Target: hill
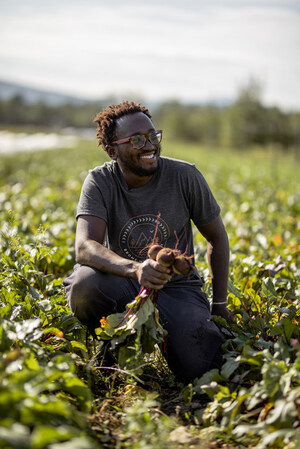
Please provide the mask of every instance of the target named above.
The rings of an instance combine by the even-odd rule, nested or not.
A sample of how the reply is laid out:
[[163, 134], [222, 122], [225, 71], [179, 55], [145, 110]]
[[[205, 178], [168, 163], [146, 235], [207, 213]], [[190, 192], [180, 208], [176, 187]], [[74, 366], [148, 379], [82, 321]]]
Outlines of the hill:
[[47, 104], [53, 106], [59, 106], [68, 103], [76, 105], [81, 105], [86, 104], [92, 102], [87, 99], [74, 96], [61, 94], [53, 91], [43, 90], [19, 84], [0, 80], [0, 100], [8, 100], [16, 96], [21, 96], [24, 102], [28, 104], [33, 104], [39, 101], [42, 101]]

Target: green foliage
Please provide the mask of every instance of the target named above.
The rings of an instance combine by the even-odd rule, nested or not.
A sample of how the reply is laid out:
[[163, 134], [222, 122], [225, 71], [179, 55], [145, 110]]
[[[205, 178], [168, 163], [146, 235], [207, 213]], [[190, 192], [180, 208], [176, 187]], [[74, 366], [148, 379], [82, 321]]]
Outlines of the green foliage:
[[138, 296], [131, 303], [127, 304], [125, 312], [113, 314], [101, 320], [101, 327], [95, 330], [97, 336], [103, 340], [110, 340], [112, 349], [116, 350], [118, 362], [121, 368], [127, 368], [131, 369], [138, 368], [139, 372], [144, 361], [144, 355], [153, 353], [156, 345], [161, 345], [166, 338], [166, 334], [159, 322], [158, 311], [154, 304], [157, 300], [157, 296], [152, 290], [142, 289]]
[[93, 120], [97, 113], [110, 103], [114, 102], [114, 98], [108, 98], [101, 101], [76, 104], [67, 103], [57, 106], [50, 105], [42, 101], [30, 104], [23, 100], [21, 96], [17, 95], [9, 99], [0, 102], [0, 121], [2, 125], [35, 126], [62, 128], [71, 126], [80, 128], [93, 126]]
[[174, 447], [169, 440], [170, 431], [173, 429], [174, 423], [166, 416], [160, 413], [160, 404], [153, 398], [147, 396], [145, 400], [137, 400], [134, 406], [129, 407], [125, 409], [126, 416], [125, 414], [124, 436], [127, 440], [124, 446], [133, 449], [152, 448], [163, 449], [167, 447]]
[[285, 447], [296, 448], [299, 442], [300, 408], [300, 343], [299, 272], [296, 263], [299, 257], [299, 251], [289, 252], [288, 268], [280, 257], [273, 265], [266, 260], [258, 262], [258, 254], [252, 258], [246, 258], [237, 254], [232, 266], [228, 300], [229, 308], [234, 315], [234, 323], [229, 323], [218, 317], [214, 317], [214, 321], [226, 332], [227, 340], [224, 346], [224, 363], [220, 372], [214, 370], [207, 373], [200, 379], [196, 380], [193, 387], [197, 395], [205, 393], [211, 400], [199, 416], [205, 427], [200, 434], [210, 438], [221, 438], [226, 441], [245, 445], [256, 444], [258, 448], [273, 447]]
[[[2, 250], [0, 280], [1, 291], [0, 312], [0, 347], [1, 351], [0, 366], [0, 447], [45, 448], [50, 443], [68, 441], [80, 441], [88, 447], [98, 447], [85, 435], [88, 429], [87, 418], [91, 408], [92, 395], [87, 385], [76, 373], [76, 360], [86, 360], [87, 348], [83, 343], [86, 332], [66, 307], [60, 283], [56, 277], [58, 271], [53, 249], [43, 243], [43, 233], [34, 235], [30, 244], [22, 245], [11, 227], [10, 232], [1, 234]], [[9, 225], [14, 226], [12, 217]]]
[[[163, 382], [143, 373], [144, 387], [158, 392], [153, 396], [135, 384], [137, 379], [118, 370], [104, 372], [90, 366], [91, 340], [86, 345], [86, 331], [67, 308], [61, 281], [72, 269], [74, 258], [75, 211], [82, 183], [88, 169], [105, 161], [107, 155], [94, 144], [82, 142], [78, 147], [0, 158], [0, 244], [1, 250], [0, 273], [0, 448], [48, 449], [113, 447], [124, 448], [185, 447], [191, 435], [215, 440], [239, 447], [248, 446], [296, 449], [299, 444], [299, 374], [300, 370], [299, 335], [300, 306], [299, 301], [299, 168], [291, 156], [275, 150], [268, 152], [219, 152], [193, 145], [169, 143], [165, 139], [163, 147], [164, 154], [195, 162], [205, 176], [220, 204], [231, 246], [229, 305], [234, 317], [232, 325], [216, 318], [227, 338], [224, 348], [224, 363], [221, 370], [213, 370], [183, 389], [164, 371], [168, 392], [163, 395]], [[127, 339], [131, 338], [132, 353], [120, 350], [120, 364], [129, 370], [140, 366], [141, 344], [149, 344], [148, 339], [140, 342], [143, 327], [150, 321], [149, 332], [153, 330], [153, 311], [149, 302], [146, 315], [122, 322], [120, 328], [101, 328], [101, 338], [113, 339], [116, 346], [128, 348]], [[195, 231], [195, 257], [197, 265], [206, 280], [205, 289], [211, 299], [211, 284], [205, 256], [205, 247], [203, 237]], [[171, 442], [170, 436], [179, 424], [186, 439], [184, 443]], [[171, 418], [163, 412], [173, 401], [183, 407], [182, 416], [174, 405]], [[155, 367], [159, 365], [154, 355], [148, 358]], [[144, 352], [152, 350], [156, 336]]]
[[209, 146], [232, 147], [245, 150], [251, 146], [266, 146], [271, 145], [286, 148], [293, 148], [299, 153], [299, 135], [300, 117], [299, 112], [290, 113], [284, 112], [276, 107], [265, 107], [262, 102], [262, 90], [260, 85], [256, 80], [250, 79], [249, 83], [240, 89], [235, 102], [227, 106], [221, 107], [210, 105], [203, 106], [185, 105], [175, 101], [164, 103], [155, 111], [154, 121], [161, 128], [165, 130], [165, 135], [173, 140], [180, 140], [186, 142], [197, 142]]

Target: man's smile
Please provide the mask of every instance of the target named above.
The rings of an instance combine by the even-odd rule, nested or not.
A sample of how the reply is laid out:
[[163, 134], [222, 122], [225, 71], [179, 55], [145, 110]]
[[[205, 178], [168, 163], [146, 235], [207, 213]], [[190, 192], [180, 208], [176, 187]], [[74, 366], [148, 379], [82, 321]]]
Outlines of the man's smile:
[[155, 159], [157, 155], [157, 151], [155, 150], [148, 152], [140, 155], [139, 158], [140, 159]]

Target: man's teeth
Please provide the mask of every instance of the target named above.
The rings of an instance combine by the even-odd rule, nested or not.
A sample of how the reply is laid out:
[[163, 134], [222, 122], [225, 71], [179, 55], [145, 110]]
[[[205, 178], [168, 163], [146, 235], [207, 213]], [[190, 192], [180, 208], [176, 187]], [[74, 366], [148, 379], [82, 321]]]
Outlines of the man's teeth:
[[154, 153], [152, 153], [147, 155], [143, 155], [140, 157], [146, 159], [150, 159], [154, 158]]

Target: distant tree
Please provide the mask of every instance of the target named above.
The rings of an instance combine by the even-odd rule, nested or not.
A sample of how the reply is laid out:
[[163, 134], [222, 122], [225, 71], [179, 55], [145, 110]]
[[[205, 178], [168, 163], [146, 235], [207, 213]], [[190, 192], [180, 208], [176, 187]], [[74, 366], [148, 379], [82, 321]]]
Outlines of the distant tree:
[[173, 101], [165, 102], [160, 106], [153, 117], [155, 123], [159, 123], [159, 126], [164, 129], [164, 132], [167, 138], [170, 137], [173, 139], [182, 139], [186, 136], [186, 132], [187, 118], [185, 114], [185, 108], [179, 101], [175, 100]]
[[[248, 83], [239, 90], [236, 101], [230, 106], [221, 108], [211, 105], [187, 105], [175, 100], [162, 103], [153, 113], [154, 123], [164, 130], [164, 138], [198, 143], [213, 146], [228, 146], [240, 149], [255, 145], [274, 145], [289, 149], [293, 147], [300, 152], [300, 113], [286, 113], [275, 107], [265, 107], [262, 102], [262, 84], [253, 78]], [[21, 96], [16, 96], [8, 100], [0, 101], [0, 122], [1, 126], [10, 125], [31, 125], [59, 129], [67, 127], [83, 128], [88, 127], [94, 127], [93, 119], [97, 113], [109, 104], [117, 102], [115, 98], [108, 98], [98, 102], [91, 102], [84, 104], [74, 104], [68, 103], [57, 106], [51, 106], [41, 101], [31, 104], [26, 103]]]
[[20, 95], [16, 95], [10, 99], [3, 102], [2, 107], [2, 118], [4, 122], [4, 123], [11, 124], [24, 124], [26, 121], [26, 109], [24, 104], [23, 99]]
[[266, 143], [267, 127], [268, 129], [266, 110], [261, 101], [262, 86], [255, 79], [251, 79], [248, 84], [248, 85], [240, 89], [236, 102], [225, 111], [222, 122], [223, 129], [222, 132], [222, 140], [224, 144], [240, 148], [248, 147], [249, 145], [258, 144], [262, 145]]

